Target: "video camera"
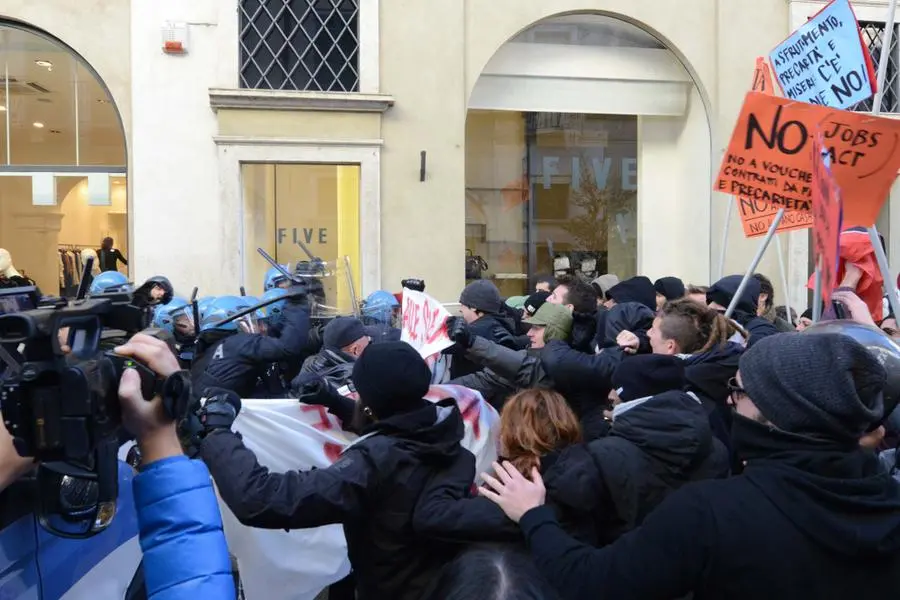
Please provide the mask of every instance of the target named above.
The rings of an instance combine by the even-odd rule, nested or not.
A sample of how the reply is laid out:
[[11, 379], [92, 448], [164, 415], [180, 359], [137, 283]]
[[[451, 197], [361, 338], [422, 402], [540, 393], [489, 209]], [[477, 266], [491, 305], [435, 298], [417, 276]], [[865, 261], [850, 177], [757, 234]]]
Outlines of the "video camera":
[[121, 412], [118, 397], [119, 380], [126, 368], [135, 368], [141, 376], [145, 397], [152, 397], [155, 376], [148, 368], [109, 350], [141, 331], [161, 338], [160, 330], [147, 330], [151, 317], [150, 309], [134, 306], [130, 293], [110, 293], [72, 301], [54, 298], [41, 303], [34, 288], [15, 288], [0, 291], [0, 347], [5, 347], [0, 355], [9, 368], [0, 383], [0, 402], [4, 423], [14, 439], [17, 451], [40, 462], [37, 479], [39, 494], [38, 520], [49, 531], [63, 537], [83, 538], [100, 532], [113, 521], [118, 493], [118, 450], [120, 443]]

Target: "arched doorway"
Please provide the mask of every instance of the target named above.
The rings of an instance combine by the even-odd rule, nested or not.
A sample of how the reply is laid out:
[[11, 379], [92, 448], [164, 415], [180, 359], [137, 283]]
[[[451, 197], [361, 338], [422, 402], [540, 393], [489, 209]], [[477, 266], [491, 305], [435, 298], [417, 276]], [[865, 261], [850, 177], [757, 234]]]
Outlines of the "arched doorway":
[[[466, 134], [466, 249], [490, 266], [481, 276], [492, 278], [506, 296], [527, 293], [536, 275], [570, 273], [591, 279], [607, 272], [623, 278], [639, 273], [661, 276], [675, 273], [705, 281], [709, 275], [710, 134], [706, 111], [696, 85], [678, 58], [658, 39], [636, 26], [616, 18], [595, 14], [570, 14], [546, 19], [517, 34], [497, 51], [479, 77], [469, 100]], [[675, 240], [681, 248], [659, 249]]]
[[[69, 47], [44, 32], [13, 22], [0, 21], [0, 248], [9, 253], [10, 262], [0, 252], [0, 277], [17, 273], [35, 282], [46, 295], [73, 296], [77, 288], [85, 258], [100, 247], [103, 238], [110, 237], [124, 256], [128, 257], [127, 164], [126, 140], [120, 116], [104, 83], [84, 60]], [[122, 262], [104, 268], [128, 269]]]

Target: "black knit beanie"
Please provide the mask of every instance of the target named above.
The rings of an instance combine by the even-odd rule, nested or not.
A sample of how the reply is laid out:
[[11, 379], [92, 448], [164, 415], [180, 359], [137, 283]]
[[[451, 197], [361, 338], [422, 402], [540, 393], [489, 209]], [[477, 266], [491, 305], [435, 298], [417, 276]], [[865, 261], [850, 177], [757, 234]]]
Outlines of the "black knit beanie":
[[654, 284], [655, 291], [666, 298], [666, 300], [670, 301], [679, 299], [685, 297], [685, 287], [683, 281], [676, 277], [664, 277], [657, 280]]
[[369, 408], [377, 419], [384, 419], [394, 415], [414, 410], [424, 405], [424, 397], [428, 392], [432, 376], [429, 367], [414, 348], [405, 342], [386, 342], [369, 345], [355, 363], [352, 375], [352, 381], [359, 395], [362, 406]]
[[616, 389], [620, 399], [625, 402], [656, 395], [668, 391], [682, 391], [685, 386], [685, 370], [683, 360], [675, 356], [651, 354], [625, 358], [615, 370], [611, 381], [613, 389]]
[[841, 334], [802, 335], [785, 333], [761, 339], [741, 356], [739, 366], [743, 388], [764, 417], [781, 430], [791, 433], [820, 437], [841, 442], [854, 442], [862, 436], [871, 424], [882, 417], [883, 407], [882, 391], [886, 381], [886, 372], [875, 357], [861, 344], [849, 337]]

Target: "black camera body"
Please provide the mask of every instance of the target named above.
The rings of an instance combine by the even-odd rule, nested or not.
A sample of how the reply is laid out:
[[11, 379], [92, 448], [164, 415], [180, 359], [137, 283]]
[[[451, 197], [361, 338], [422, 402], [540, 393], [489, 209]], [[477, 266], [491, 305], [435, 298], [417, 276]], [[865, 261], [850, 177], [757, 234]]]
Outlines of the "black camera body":
[[101, 442], [116, 434], [121, 421], [117, 396], [118, 383], [128, 359], [100, 350], [104, 333], [127, 337], [146, 328], [150, 319], [149, 312], [131, 305], [131, 295], [118, 293], [0, 316], [0, 344], [24, 344], [22, 369], [0, 384], [0, 403], [5, 423], [15, 441], [19, 453], [43, 461], [65, 461], [89, 467], [92, 453]]
[[[146, 330], [151, 318], [149, 309], [135, 306], [129, 293], [112, 293], [74, 301], [50, 301], [48, 306], [0, 315], [0, 343], [9, 348], [18, 348], [22, 364], [11, 365], [6, 377], [0, 383], [0, 405], [5, 426], [10, 431], [19, 455], [33, 457], [41, 463], [38, 473], [39, 497], [38, 515], [42, 525], [53, 533], [65, 537], [87, 537], [99, 532], [111, 523], [118, 494], [118, 473], [117, 450], [124, 438], [121, 434], [121, 412], [118, 396], [119, 379], [126, 368], [136, 368], [141, 376], [143, 389], [151, 398], [156, 376], [146, 367], [110, 350], [134, 334]], [[92, 491], [91, 517], [81, 519], [87, 526], [87, 531], [72, 531], [53, 522], [51, 516], [65, 515], [60, 523], [71, 525], [71, 508], [59, 500], [72, 481], [83, 481]]]

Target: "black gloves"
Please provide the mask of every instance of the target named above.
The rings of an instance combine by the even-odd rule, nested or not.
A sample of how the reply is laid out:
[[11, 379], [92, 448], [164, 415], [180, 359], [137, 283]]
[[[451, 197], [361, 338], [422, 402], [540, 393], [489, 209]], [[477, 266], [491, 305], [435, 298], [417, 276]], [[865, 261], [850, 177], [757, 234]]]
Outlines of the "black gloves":
[[426, 291], [425, 290], [425, 284], [424, 280], [415, 278], [408, 278], [401, 281], [401, 287], [415, 291], [422, 292]]
[[208, 388], [205, 392], [206, 402], [201, 406], [195, 406], [194, 410], [190, 411], [180, 425], [180, 436], [189, 456], [195, 456], [199, 450], [200, 445], [207, 436], [216, 431], [223, 430], [230, 430], [241, 409], [241, 398], [232, 391], [219, 388]]
[[449, 317], [446, 324], [448, 337], [463, 349], [469, 349], [473, 345], [475, 336], [471, 332], [465, 320], [461, 317]]
[[[299, 284], [290, 287], [287, 291], [289, 295], [285, 302], [289, 304], [294, 304], [302, 306], [307, 306], [308, 302], [308, 286], [305, 284]], [[296, 296], [292, 296], [293, 294], [297, 294]]]

